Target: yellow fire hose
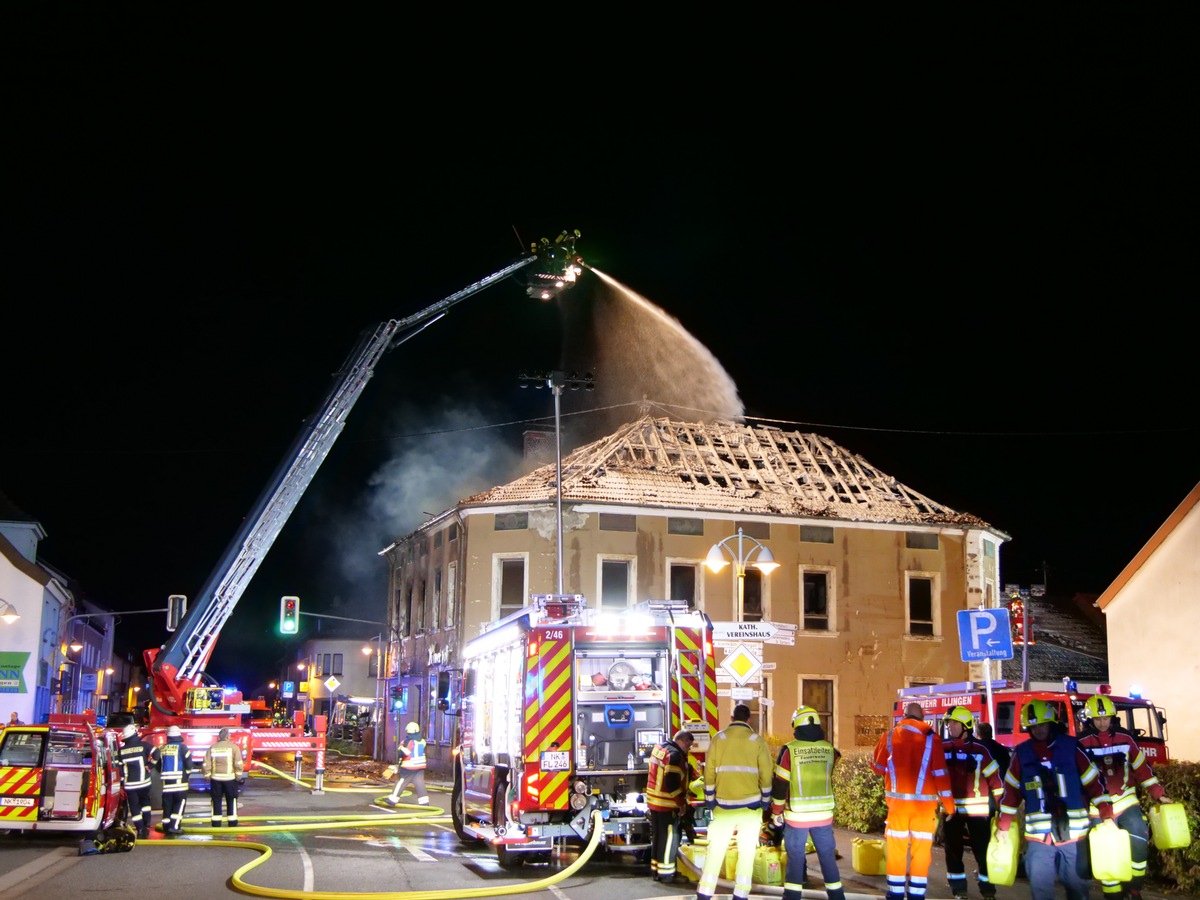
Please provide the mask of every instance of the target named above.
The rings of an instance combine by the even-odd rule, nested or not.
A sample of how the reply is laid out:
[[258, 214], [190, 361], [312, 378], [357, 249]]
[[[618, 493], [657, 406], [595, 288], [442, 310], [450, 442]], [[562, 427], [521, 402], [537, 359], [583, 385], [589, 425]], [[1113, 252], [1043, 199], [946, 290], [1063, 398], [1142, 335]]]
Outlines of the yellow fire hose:
[[[403, 892], [390, 892], [302, 891], [263, 887], [245, 882], [243, 876], [270, 859], [274, 852], [269, 846], [257, 842], [219, 839], [201, 842], [156, 840], [151, 842], [138, 842], [137, 847], [227, 847], [259, 851], [260, 856], [235, 871], [231, 879], [235, 887], [248, 894], [292, 900], [337, 900], [348, 897], [365, 898], [372, 900], [443, 900], [511, 895], [543, 890], [573, 875], [590, 859], [603, 836], [603, 815], [597, 810], [593, 815], [593, 831], [591, 839], [577, 859], [562, 871], [532, 882], [485, 888]], [[306, 816], [262, 816], [240, 817], [238, 833], [267, 833], [279, 831], [304, 831], [335, 828], [377, 828], [419, 823], [444, 824], [452, 821], [442, 808], [415, 804], [400, 804], [406, 812], [365, 815]], [[207, 827], [198, 824], [187, 827], [188, 834], [228, 833], [228, 829]], [[269, 766], [256, 762], [256, 766], [304, 787], [312, 786]], [[369, 786], [358, 788], [323, 788], [331, 791], [351, 793], [374, 792], [378, 787]], [[247, 821], [286, 822], [291, 824], [242, 826]], [[199, 823], [202, 819], [183, 820]]]

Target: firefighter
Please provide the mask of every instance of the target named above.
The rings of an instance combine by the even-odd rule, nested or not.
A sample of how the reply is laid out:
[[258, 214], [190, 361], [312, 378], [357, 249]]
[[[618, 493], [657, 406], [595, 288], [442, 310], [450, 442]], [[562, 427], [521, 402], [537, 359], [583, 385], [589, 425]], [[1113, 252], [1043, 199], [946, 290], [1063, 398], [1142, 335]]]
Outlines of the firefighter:
[[766, 742], [749, 727], [750, 708], [740, 703], [734, 707], [730, 724], [714, 736], [706, 753], [704, 778], [706, 803], [713, 815], [707, 829], [708, 851], [697, 889], [697, 900], [711, 900], [730, 840], [736, 829], [738, 854], [733, 895], [738, 900], [745, 900], [749, 896], [760, 827], [765, 810], [769, 810], [773, 768]]
[[881, 736], [874, 750], [870, 765], [885, 778], [885, 798], [888, 810], [885, 828], [888, 900], [905, 900], [921, 900], [925, 898], [939, 803], [949, 817], [956, 809], [950, 786], [941, 739], [924, 719], [920, 704], [913, 702], [906, 705], [904, 716], [896, 726]]
[[184, 812], [189, 785], [189, 778], [192, 767], [191, 755], [183, 741], [180, 727], [173, 725], [168, 727], [166, 741], [159, 749], [157, 756], [157, 766], [160, 772], [162, 788], [163, 832], [170, 836], [182, 834], [181, 822]]
[[665, 884], [687, 883], [688, 879], [676, 870], [676, 861], [681, 837], [682, 817], [688, 809], [688, 776], [689, 772], [688, 753], [695, 739], [689, 730], [681, 729], [672, 738], [656, 745], [650, 755], [645, 796], [651, 823], [652, 836], [651, 865], [652, 877]]
[[202, 774], [210, 780], [211, 828], [221, 827], [223, 819], [227, 827], [238, 827], [238, 785], [244, 778], [244, 765], [240, 747], [230, 739], [230, 728], [220, 728], [217, 741], [206, 750], [202, 765]]
[[[1115, 707], [1110, 697], [1097, 694], [1088, 698], [1084, 706], [1089, 719], [1079, 738], [1079, 744], [1103, 776], [1117, 826], [1129, 833], [1133, 878], [1127, 883], [1102, 881], [1102, 890], [1106, 897], [1122, 895], [1140, 900], [1149, 852], [1148, 828], [1138, 800], [1137, 789], [1138, 785], [1159, 804], [1172, 802], [1155, 776], [1133, 736], [1114, 725]], [[1099, 813], [1093, 804], [1089, 812], [1093, 824], [1099, 821]]]
[[130, 723], [122, 731], [122, 745], [119, 756], [122, 769], [123, 786], [127, 797], [131, 823], [139, 839], [148, 838], [152, 813], [151, 800], [151, 767], [154, 759], [151, 747], [142, 741], [136, 725]]
[[844, 900], [845, 894], [836, 860], [837, 852], [833, 826], [835, 799], [831, 780], [833, 768], [841, 753], [826, 740], [817, 710], [805, 705], [793, 713], [793, 740], [782, 746], [774, 771], [771, 809], [775, 826], [784, 825], [784, 845], [788, 856], [783, 888], [783, 900], [801, 900], [807, 865], [806, 848], [810, 834], [820, 864], [828, 900]]
[[950, 888], [956, 900], [968, 898], [967, 883], [963, 858], [964, 837], [969, 840], [977, 864], [979, 892], [985, 898], [995, 897], [995, 888], [989, 881], [987, 871], [987, 849], [990, 838], [990, 820], [993, 803], [997, 805], [1004, 790], [998, 764], [984, 744], [973, 736], [974, 718], [969, 709], [957, 705], [945, 716], [944, 721], [949, 740], [944, 742], [944, 753], [956, 811], [945, 820], [943, 832], [947, 876]]
[[420, 724], [414, 721], [406, 725], [406, 738], [398, 747], [398, 761], [399, 777], [389, 797], [381, 801], [389, 807], [397, 806], [406, 783], [411, 785], [418, 805], [428, 805], [429, 800], [424, 781], [424, 773], [426, 766], [426, 740], [420, 735]]
[[1011, 842], [1010, 828], [1022, 800], [1025, 805], [1025, 845], [1024, 868], [1029, 881], [1033, 900], [1054, 900], [1056, 876], [1063, 883], [1068, 900], [1087, 900], [1089, 884], [1078, 872], [1078, 854], [1081, 840], [1088, 834], [1088, 800], [1094, 804], [1102, 821], [1098, 828], [1114, 828], [1113, 807], [1105, 789], [1104, 779], [1075, 739], [1059, 730], [1056, 707], [1041, 698], [1025, 703], [1021, 713], [1022, 725], [1030, 732], [1030, 739], [1016, 745], [1004, 781], [1005, 789], [996, 826], [996, 841]]

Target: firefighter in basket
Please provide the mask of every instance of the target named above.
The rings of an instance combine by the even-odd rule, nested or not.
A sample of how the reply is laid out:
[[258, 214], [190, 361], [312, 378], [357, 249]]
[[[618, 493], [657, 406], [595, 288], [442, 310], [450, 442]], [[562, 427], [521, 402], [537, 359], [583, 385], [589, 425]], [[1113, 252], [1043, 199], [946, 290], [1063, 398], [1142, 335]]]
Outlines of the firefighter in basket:
[[398, 771], [399, 777], [389, 797], [381, 801], [387, 806], [394, 807], [400, 802], [400, 798], [406, 785], [411, 785], [417, 805], [428, 805], [429, 799], [424, 780], [424, 774], [426, 767], [426, 741], [421, 735], [419, 722], [414, 721], [407, 724], [405, 740], [398, 747], [398, 766], [388, 768], [387, 773], [396, 774]]

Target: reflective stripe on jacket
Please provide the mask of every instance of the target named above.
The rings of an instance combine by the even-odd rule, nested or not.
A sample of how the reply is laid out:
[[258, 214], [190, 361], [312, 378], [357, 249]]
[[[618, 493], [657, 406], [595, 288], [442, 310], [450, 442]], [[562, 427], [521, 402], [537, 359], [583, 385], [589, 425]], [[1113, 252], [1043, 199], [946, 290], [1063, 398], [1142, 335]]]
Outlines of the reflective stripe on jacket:
[[205, 755], [202, 767], [202, 773], [213, 780], [218, 781], [234, 781], [244, 769], [241, 750], [237, 744], [229, 740], [215, 742], [208, 750]]
[[876, 746], [871, 763], [872, 767], [885, 777], [885, 797], [889, 800], [935, 804], [940, 800], [948, 815], [955, 813], [955, 806], [945, 765], [944, 749], [940, 738], [926, 721], [906, 718], [882, 736]]
[[[1157, 802], [1165, 792], [1146, 760], [1144, 753], [1133, 737], [1122, 731], [1115, 731], [1111, 725], [1108, 732], [1100, 732], [1090, 729], [1079, 736], [1079, 744], [1103, 776], [1116, 816], [1138, 803], [1137, 790], [1138, 784]], [[1094, 804], [1089, 813], [1094, 817], [1099, 814]]]
[[999, 766], [985, 745], [969, 736], [965, 735], [958, 739], [944, 742], [945, 759], [957, 812], [969, 815], [986, 817], [990, 815], [989, 797], [994, 796], [999, 802], [1004, 790], [999, 771]]
[[685, 752], [672, 741], [668, 740], [654, 747], [649, 759], [646, 795], [646, 802], [649, 809], [659, 812], [678, 812], [686, 806], [686, 797], [688, 765]]
[[[1104, 784], [1099, 772], [1070, 735], [1057, 734], [1047, 743], [1040, 743], [1031, 738], [1015, 747], [1009, 770], [1005, 777], [1005, 792], [997, 824], [999, 830], [1007, 829], [1022, 800], [1025, 804], [1025, 839], [1044, 843], [1069, 843], [1083, 838], [1089, 829], [1088, 800], [1096, 801], [1101, 818], [1112, 818], [1112, 805], [1103, 790]], [[1056, 817], [1059, 828], [1055, 834]]]
[[188, 790], [188, 782], [187, 777], [191, 769], [191, 753], [179, 738], [170, 738], [159, 749], [158, 757], [162, 783], [162, 791], [167, 792], [182, 792]]
[[[816, 827], [832, 824], [835, 801], [832, 785], [832, 770], [839, 754], [828, 741], [807, 741], [793, 740], [782, 748], [774, 773], [776, 781], [772, 796], [772, 812], [782, 812], [786, 823], [798, 827]], [[781, 796], [781, 788], [786, 789], [786, 795]]]
[[140, 737], [135, 736], [125, 740], [120, 750], [119, 757], [123, 772], [123, 782], [126, 787], [135, 789], [148, 787], [152, 784], [149, 766], [150, 762], [151, 748], [142, 741]]
[[705, 760], [705, 798], [708, 803], [726, 809], [760, 809], [769, 804], [773, 768], [766, 742], [744, 722], [733, 722], [712, 738]]
[[399, 746], [399, 751], [401, 758], [399, 765], [401, 769], [414, 770], [426, 768], [426, 740], [422, 739], [410, 739], [402, 742]]

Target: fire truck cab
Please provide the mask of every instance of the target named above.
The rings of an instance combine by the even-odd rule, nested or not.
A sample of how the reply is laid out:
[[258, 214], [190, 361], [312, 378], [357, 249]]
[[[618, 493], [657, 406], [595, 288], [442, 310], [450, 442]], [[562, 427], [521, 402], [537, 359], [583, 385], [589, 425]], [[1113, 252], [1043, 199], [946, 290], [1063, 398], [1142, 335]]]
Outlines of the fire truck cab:
[[95, 714], [50, 715], [48, 723], [34, 725], [13, 725], [0, 730], [0, 830], [78, 832], [85, 837], [94, 837], [97, 833], [114, 825], [121, 813], [123, 794], [119, 764], [119, 747], [116, 734], [97, 727]]
[[582, 844], [591, 838], [594, 810], [602, 811], [605, 847], [626, 852], [648, 851], [650, 830], [644, 796], [651, 749], [683, 727], [696, 734], [692, 754], [701, 761], [717, 725], [717, 697], [711, 620], [679, 601], [648, 601], [619, 614], [590, 610], [582, 595], [534, 595], [529, 606], [500, 621], [465, 646], [462, 701], [459, 728], [451, 809], [455, 830], [463, 841], [489, 841], [503, 867], [519, 865], [531, 854], [548, 852], [557, 838]]
[[899, 721], [907, 704], [916, 700], [922, 706], [926, 720], [941, 732], [943, 717], [957, 705], [969, 709], [977, 722], [992, 722], [995, 741], [1010, 748], [1028, 739], [1029, 734], [1020, 727], [1021, 708], [1032, 699], [1041, 699], [1057, 708], [1058, 720], [1069, 734], [1077, 737], [1088, 724], [1085, 704], [1090, 695], [1101, 694], [1108, 696], [1117, 711], [1115, 725], [1133, 736], [1151, 764], [1167, 762], [1166, 713], [1144, 698], [1113, 695], [1109, 684], [1078, 683], [1068, 680], [1064, 683], [1034, 682], [1027, 688], [999, 679], [991, 683], [995, 719], [988, 713], [986, 687], [983, 682], [968, 682], [911, 687], [899, 690], [893, 713], [893, 721]]

